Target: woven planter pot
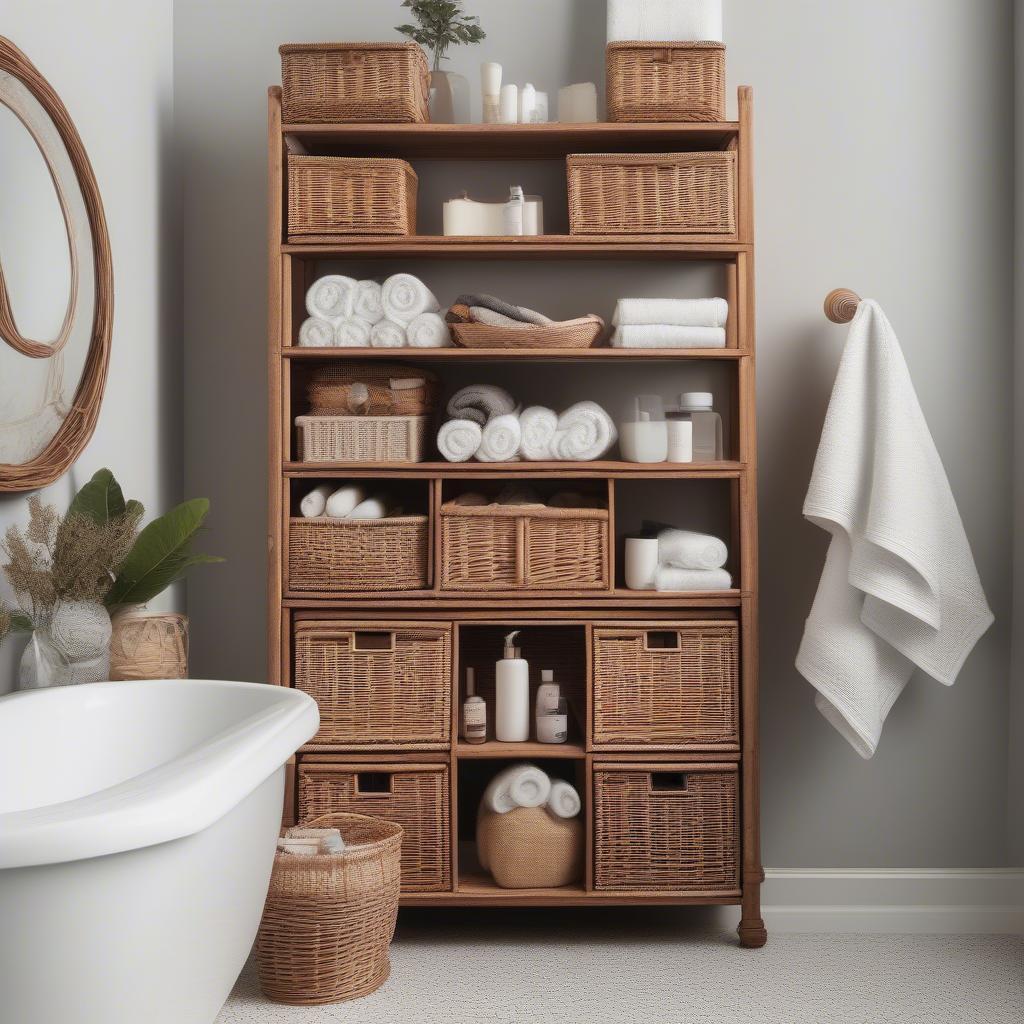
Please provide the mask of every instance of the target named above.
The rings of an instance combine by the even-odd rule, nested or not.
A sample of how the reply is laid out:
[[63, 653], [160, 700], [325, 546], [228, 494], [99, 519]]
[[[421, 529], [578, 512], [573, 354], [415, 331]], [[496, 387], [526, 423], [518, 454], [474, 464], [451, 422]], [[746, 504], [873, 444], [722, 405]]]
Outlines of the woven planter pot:
[[565, 819], [556, 817], [543, 808], [517, 808], [502, 815], [483, 809], [478, 817], [477, 832], [478, 859], [500, 887], [516, 889], [529, 888], [549, 888], [570, 885], [581, 880], [583, 866], [584, 830], [582, 818]]

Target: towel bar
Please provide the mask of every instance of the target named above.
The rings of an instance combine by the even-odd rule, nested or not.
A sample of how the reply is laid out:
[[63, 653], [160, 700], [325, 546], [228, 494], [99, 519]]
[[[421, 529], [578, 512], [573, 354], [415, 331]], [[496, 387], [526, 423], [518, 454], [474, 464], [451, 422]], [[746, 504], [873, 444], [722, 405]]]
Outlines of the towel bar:
[[837, 324], [850, 323], [856, 314], [861, 298], [852, 290], [840, 288], [829, 293], [824, 302], [824, 311], [828, 319]]

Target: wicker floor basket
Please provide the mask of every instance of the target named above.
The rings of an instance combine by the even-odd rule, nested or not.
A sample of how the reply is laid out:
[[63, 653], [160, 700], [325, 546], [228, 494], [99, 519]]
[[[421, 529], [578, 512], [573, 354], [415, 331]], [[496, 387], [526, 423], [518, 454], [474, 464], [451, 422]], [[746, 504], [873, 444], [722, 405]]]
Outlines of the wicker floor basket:
[[417, 463], [423, 461], [425, 456], [428, 416], [307, 416], [296, 416], [297, 448], [299, 461], [321, 463]]
[[568, 197], [571, 234], [687, 234], [734, 235], [736, 230], [735, 198], [736, 156], [732, 151], [653, 154], [588, 154], [567, 156]]
[[584, 826], [581, 818], [567, 819], [556, 817], [542, 807], [530, 808], [518, 807], [504, 814], [482, 809], [477, 822], [477, 842], [478, 858], [482, 867], [491, 874], [498, 886], [511, 889], [560, 887], [580, 882], [583, 872], [584, 844]]
[[590, 313], [586, 317], [543, 325], [532, 325], [522, 328], [514, 328], [477, 323], [450, 323], [449, 327], [453, 338], [458, 345], [467, 348], [563, 348], [570, 349], [591, 347], [598, 339], [604, 330], [604, 320]]
[[338, 236], [357, 235], [410, 235], [415, 233], [418, 177], [407, 161], [388, 158], [354, 158], [289, 154], [287, 182], [288, 202], [288, 238], [297, 242], [330, 241]]
[[608, 120], [614, 122], [712, 122], [725, 120], [726, 72], [726, 52], [724, 44], [716, 42], [648, 42], [631, 41], [609, 43], [606, 49], [606, 85]]
[[446, 502], [440, 509], [441, 548], [440, 563], [440, 585], [443, 590], [484, 591], [511, 590], [603, 590], [609, 587], [609, 515], [607, 509], [576, 509], [505, 505], [469, 506]]
[[298, 768], [299, 819], [304, 823], [323, 814], [349, 810], [373, 815], [402, 826], [402, 890], [412, 892], [447, 891], [451, 889], [450, 851], [451, 847], [449, 768], [447, 763], [370, 763], [353, 765], [324, 758], [314, 763], [303, 757]]
[[737, 764], [595, 763], [593, 774], [594, 806], [594, 883], [597, 890], [699, 893], [711, 895], [739, 895], [739, 784]]
[[693, 621], [669, 628], [597, 627], [593, 630], [593, 742], [599, 746], [640, 746], [737, 745], [739, 738], [739, 656], [738, 623], [730, 620]]
[[299, 856], [277, 853], [268, 895], [255, 946], [261, 990], [272, 1001], [296, 1005], [315, 1005], [353, 999], [375, 992], [390, 975], [389, 946], [394, 933], [400, 894], [400, 855], [403, 829], [391, 823], [354, 813], [326, 815], [315, 822], [316, 826], [339, 828], [347, 848], [338, 855]]
[[342, 745], [357, 749], [401, 748], [427, 745], [442, 746], [451, 740], [451, 626], [427, 623], [351, 622], [299, 619], [294, 626], [294, 686], [316, 699], [320, 713], [320, 728], [313, 743]]
[[315, 366], [304, 388], [311, 415], [344, 415], [353, 413], [375, 416], [418, 416], [430, 414], [436, 407], [440, 386], [437, 375], [429, 371], [393, 363], [340, 362]]
[[282, 111], [285, 122], [327, 123], [366, 122], [407, 122], [420, 123], [428, 121], [429, 67], [421, 46], [411, 43], [345, 43], [289, 44], [280, 47], [282, 74]]

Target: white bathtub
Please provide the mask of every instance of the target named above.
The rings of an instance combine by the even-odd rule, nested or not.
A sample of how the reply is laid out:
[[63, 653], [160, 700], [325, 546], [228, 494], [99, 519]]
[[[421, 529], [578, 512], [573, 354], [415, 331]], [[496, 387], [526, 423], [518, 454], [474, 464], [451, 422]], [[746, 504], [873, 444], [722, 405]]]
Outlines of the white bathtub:
[[247, 957], [259, 923], [281, 817], [285, 762], [319, 727], [315, 702], [296, 690], [226, 681], [104, 682], [0, 697], [0, 1021], [24, 1024], [212, 1024]]

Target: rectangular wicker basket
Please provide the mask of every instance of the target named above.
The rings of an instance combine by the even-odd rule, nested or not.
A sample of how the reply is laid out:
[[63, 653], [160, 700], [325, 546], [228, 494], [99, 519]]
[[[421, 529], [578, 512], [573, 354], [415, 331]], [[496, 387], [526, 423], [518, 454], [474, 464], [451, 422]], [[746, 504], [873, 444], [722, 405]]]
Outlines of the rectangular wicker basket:
[[297, 416], [296, 421], [298, 459], [304, 462], [326, 463], [330, 462], [347, 463], [375, 462], [380, 463], [416, 463], [424, 460], [428, 416]]
[[429, 525], [427, 515], [408, 515], [376, 520], [352, 520], [333, 518], [291, 518], [289, 525], [288, 548], [288, 589], [298, 592], [414, 591], [428, 586], [428, 561]]
[[667, 627], [600, 627], [593, 630], [593, 741], [596, 746], [735, 746], [739, 739], [739, 652], [738, 623], [730, 620], [708, 620]]
[[316, 699], [320, 713], [320, 728], [312, 743], [342, 745], [353, 748], [401, 747], [448, 744], [451, 737], [451, 626], [442, 624], [373, 622], [351, 623], [334, 620], [299, 620], [294, 627], [294, 686]]
[[410, 235], [415, 233], [418, 178], [412, 167], [404, 160], [388, 158], [358, 158], [289, 154], [287, 172], [288, 214], [288, 238], [297, 242], [329, 241], [338, 236], [359, 235]]
[[593, 774], [594, 806], [594, 884], [596, 890], [696, 893], [712, 895], [739, 895], [740, 827], [738, 766], [734, 764], [648, 763], [595, 763]]
[[449, 766], [445, 763], [384, 763], [346, 764], [343, 760], [322, 758], [312, 761], [302, 757], [298, 769], [298, 812], [300, 823], [330, 812], [347, 811], [378, 817], [402, 826], [403, 832], [401, 855], [402, 890], [408, 892], [446, 891], [451, 889], [449, 785]]
[[428, 121], [429, 66], [423, 50], [417, 43], [344, 43], [288, 44], [279, 47], [282, 71], [282, 108], [284, 121], [294, 123], [345, 122], [405, 122], [420, 123]]
[[716, 42], [651, 42], [630, 41], [609, 43], [606, 49], [606, 84], [608, 119], [613, 122], [712, 122], [725, 120], [726, 76], [726, 52], [724, 44]]
[[567, 157], [568, 198], [571, 234], [683, 234], [734, 235], [736, 231], [736, 154], [730, 151], [654, 154], [574, 154]]
[[607, 509], [573, 509], [493, 504], [486, 506], [467, 506], [447, 502], [440, 509], [441, 548], [440, 563], [440, 583], [443, 590], [482, 591], [515, 590], [601, 590], [609, 588], [609, 515]]

